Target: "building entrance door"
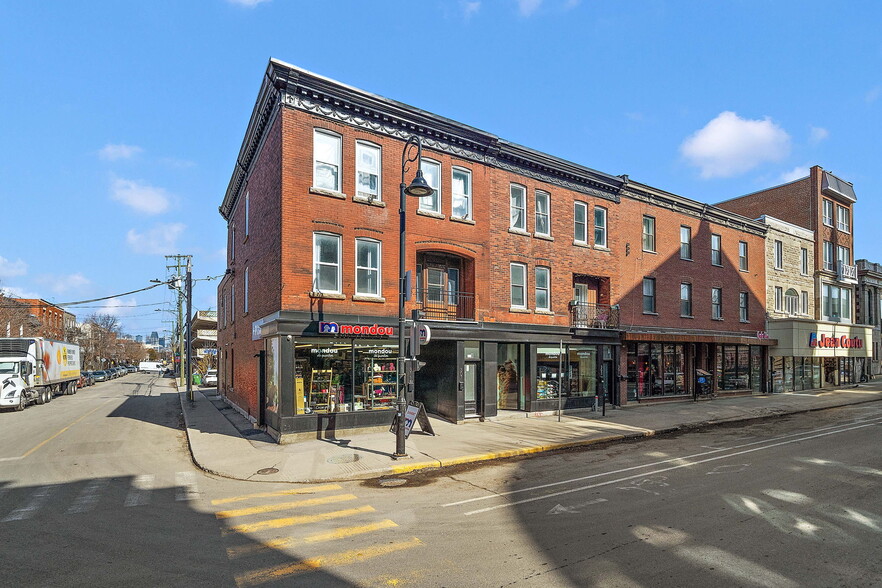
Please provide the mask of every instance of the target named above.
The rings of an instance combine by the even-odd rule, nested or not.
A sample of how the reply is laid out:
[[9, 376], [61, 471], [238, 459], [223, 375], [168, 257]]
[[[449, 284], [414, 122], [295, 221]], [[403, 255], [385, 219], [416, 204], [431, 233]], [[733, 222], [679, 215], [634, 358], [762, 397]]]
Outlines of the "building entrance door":
[[467, 418], [480, 416], [481, 410], [480, 411], [482, 397], [480, 383], [480, 363], [476, 361], [466, 361], [464, 364], [464, 377], [463, 382], [465, 415]]

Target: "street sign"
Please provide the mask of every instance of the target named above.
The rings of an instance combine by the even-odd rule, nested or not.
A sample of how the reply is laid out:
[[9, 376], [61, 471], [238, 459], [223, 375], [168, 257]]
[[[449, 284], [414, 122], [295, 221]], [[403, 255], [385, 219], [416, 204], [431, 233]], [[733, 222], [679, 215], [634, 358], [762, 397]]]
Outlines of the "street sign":
[[421, 345], [425, 345], [431, 341], [431, 331], [430, 326], [426, 324], [418, 323], [419, 341]]

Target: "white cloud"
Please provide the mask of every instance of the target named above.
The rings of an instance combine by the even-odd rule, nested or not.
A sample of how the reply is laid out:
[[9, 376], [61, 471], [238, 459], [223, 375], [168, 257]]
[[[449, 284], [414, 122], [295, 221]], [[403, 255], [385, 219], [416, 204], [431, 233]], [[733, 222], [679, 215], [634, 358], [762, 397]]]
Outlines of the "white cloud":
[[27, 273], [28, 266], [23, 260], [19, 259], [12, 261], [0, 256], [0, 277], [14, 277], [24, 275]]
[[865, 95], [865, 101], [868, 103], [873, 103], [877, 101], [882, 94], [882, 85], [877, 85], [868, 91]]
[[541, 5], [544, 0], [516, 0], [518, 5], [518, 11], [520, 15], [524, 17], [528, 17], [532, 15]]
[[133, 297], [127, 300], [117, 298], [112, 298], [104, 303], [103, 307], [99, 310], [97, 314], [106, 314], [119, 317], [128, 314], [136, 306], [137, 302]]
[[122, 159], [130, 159], [144, 150], [140, 147], [122, 144], [106, 144], [99, 152], [100, 159], [110, 161], [114, 161]]
[[789, 154], [791, 141], [789, 134], [767, 117], [761, 120], [752, 120], [739, 117], [735, 112], [724, 111], [702, 128], [694, 133], [683, 142], [680, 148], [682, 154], [689, 163], [700, 168], [701, 178], [729, 177], [744, 173], [767, 161], [779, 161]]
[[481, 6], [481, 1], [461, 1], [460, 3], [462, 10], [464, 18], [468, 20], [478, 12]]
[[811, 127], [810, 132], [810, 143], [815, 145], [828, 138], [829, 132], [827, 129], [819, 127]]
[[36, 292], [25, 290], [24, 288], [13, 286], [1, 288], [5, 295], [13, 298], [34, 299], [39, 299], [44, 298], [42, 294]]
[[248, 8], [252, 8], [262, 3], [270, 0], [227, 0], [231, 4], [242, 6]]
[[59, 276], [53, 275], [44, 275], [40, 276], [35, 280], [39, 283], [47, 287], [55, 294], [63, 294], [70, 291], [78, 291], [91, 284], [91, 281], [80, 273]]
[[119, 201], [139, 212], [153, 215], [162, 213], [169, 209], [171, 201], [171, 197], [164, 189], [151, 186], [138, 180], [130, 180], [119, 178], [115, 178], [112, 183], [111, 190], [111, 197], [115, 200]]
[[809, 176], [810, 169], [808, 165], [804, 166], [798, 166], [789, 171], [785, 172], [779, 178], [782, 183], [787, 183]]
[[126, 237], [127, 243], [132, 250], [136, 253], [143, 254], [151, 254], [162, 255], [175, 253], [177, 246], [176, 244], [177, 240], [186, 228], [186, 224], [178, 223], [158, 225], [142, 234], [134, 229], [129, 230]]

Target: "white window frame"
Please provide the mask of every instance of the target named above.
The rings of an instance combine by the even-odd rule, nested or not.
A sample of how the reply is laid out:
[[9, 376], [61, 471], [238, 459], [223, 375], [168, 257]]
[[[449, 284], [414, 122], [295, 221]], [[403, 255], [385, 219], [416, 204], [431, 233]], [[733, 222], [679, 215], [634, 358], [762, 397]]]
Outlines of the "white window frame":
[[[545, 311], [550, 311], [550, 268], [538, 265], [535, 269], [535, 300], [536, 310]], [[539, 303], [543, 296], [545, 300], [544, 304]], [[544, 286], [542, 285], [544, 280]]]
[[245, 208], [244, 212], [245, 218], [245, 234], [244, 238], [247, 239], [250, 233], [250, 196], [249, 192], [246, 192], [245, 199]]
[[654, 278], [644, 277], [642, 284], [642, 308], [644, 314], [656, 314], [657, 310], [656, 279]]
[[[692, 284], [687, 282], [680, 283], [680, 313], [681, 317], [692, 317]], [[685, 292], [686, 296], [684, 299], [684, 293]], [[689, 312], [685, 313], [684, 314], [684, 310]], [[686, 304], [688, 308], [684, 307]]]
[[243, 296], [243, 314], [247, 315], [249, 311], [249, 268], [245, 267], [244, 275]]
[[744, 241], [739, 241], [739, 271], [749, 271], [748, 253], [749, 251], [748, 247], [748, 243]]
[[783, 270], [783, 242], [780, 240], [774, 240], [774, 268], [778, 270]]
[[836, 257], [837, 262], [841, 263], [845, 265], [851, 265], [851, 261], [850, 248], [843, 246], [837, 246]]
[[800, 310], [802, 315], [808, 315], [808, 291], [801, 291], [800, 296], [801, 306]]
[[[471, 170], [462, 167], [454, 166], [451, 171], [452, 188], [451, 217], [466, 220], [472, 220], [472, 175]], [[456, 203], [457, 199], [461, 199], [465, 201], [465, 205], [466, 211], [465, 215], [459, 215], [455, 213], [456, 209]], [[456, 175], [461, 174], [466, 180], [464, 185], [465, 189], [462, 193], [456, 191], [457, 186]]]
[[608, 235], [607, 231], [608, 227], [608, 210], [604, 207], [594, 205], [594, 247], [608, 248]]
[[692, 234], [691, 227], [682, 225], [680, 227], [680, 258], [686, 260], [692, 260]]
[[[314, 128], [313, 163], [313, 186], [320, 189], [329, 190], [335, 192], [342, 192], [342, 136], [336, 133], [324, 129]], [[319, 136], [323, 140], [330, 140], [336, 143], [334, 150], [336, 152], [333, 157], [334, 161], [325, 161], [319, 158], [319, 147], [320, 141]], [[328, 187], [319, 182], [319, 166], [325, 166], [336, 171], [334, 187]]]
[[510, 223], [509, 228], [519, 231], [526, 231], [526, 212], [527, 188], [521, 184], [510, 183]]
[[808, 252], [808, 248], [801, 248], [801, 275], [808, 275], [809, 273]]
[[[510, 304], [511, 308], [520, 309], [527, 309], [527, 298], [526, 294], [527, 282], [526, 278], [527, 272], [527, 264], [511, 262], [510, 265]], [[520, 296], [522, 300], [522, 304], [515, 304], [516, 291], [520, 291]], [[519, 275], [520, 283], [516, 282], [516, 270]]]
[[427, 183], [436, 191], [430, 196], [419, 197], [419, 210], [439, 214], [441, 213], [441, 179], [442, 167], [440, 162], [426, 158], [421, 158], [421, 169]]
[[[655, 217], [648, 215], [643, 215], [642, 226], [642, 251], [656, 253], [656, 221]], [[647, 222], [648, 220], [650, 226], [648, 231]]]
[[834, 226], [834, 206], [832, 201], [826, 199], [822, 199], [822, 221], [824, 225], [832, 227]]
[[837, 204], [836, 210], [837, 214], [837, 230], [842, 231], [840, 232], [850, 233], [850, 213], [848, 208]]
[[[371, 201], [382, 202], [382, 150], [381, 146], [367, 141], [357, 140], [355, 150], [355, 193], [357, 197]], [[361, 177], [363, 173], [367, 176], [376, 176], [376, 193], [371, 192], [369, 186], [367, 191], [362, 191], [362, 186]], [[366, 155], [372, 154], [376, 162], [376, 169], [370, 169], [364, 161]]]
[[[545, 236], [550, 236], [551, 231], [550, 216], [550, 202], [551, 196], [549, 192], [542, 190], [535, 190], [535, 223], [534, 230], [535, 234]], [[540, 229], [544, 221], [545, 230]]]
[[722, 320], [723, 316], [723, 293], [722, 288], [714, 287], [711, 292], [712, 312], [712, 319], [717, 320]]
[[[382, 244], [379, 240], [364, 238], [355, 238], [355, 293], [360, 296], [381, 297], [382, 281]], [[368, 246], [375, 247], [376, 254], [375, 265], [360, 265], [361, 253], [361, 249]], [[375, 288], [373, 291], [363, 288], [363, 283], [360, 277], [360, 272], [367, 272], [375, 275]]]
[[739, 320], [742, 322], [749, 322], [749, 297], [747, 292], [739, 292]]
[[715, 234], [711, 233], [711, 263], [715, 266], [722, 266], [722, 236], [719, 234]]
[[775, 294], [774, 307], [775, 311], [782, 312], [784, 303], [784, 294], [783, 287], [775, 286], [774, 293]]
[[[313, 291], [331, 294], [342, 294], [342, 236], [334, 233], [320, 232], [313, 232], [313, 274], [312, 283]], [[336, 241], [337, 253], [335, 262], [324, 262], [320, 261], [320, 254], [319, 243], [321, 238], [332, 238]], [[325, 267], [335, 268], [335, 279], [337, 287], [333, 290], [322, 290], [319, 281], [319, 270]]]
[[[581, 244], [587, 244], [588, 216], [588, 206], [585, 202], [576, 201], [574, 204], [574, 242]], [[578, 220], [581, 212], [582, 221]]]
[[235, 301], [235, 281], [231, 282], [230, 295], [230, 322], [231, 324], [235, 322], [236, 315], [235, 308], [236, 308]]
[[835, 264], [835, 251], [833, 243], [825, 240], [823, 243], [823, 269], [830, 271], [836, 271]]

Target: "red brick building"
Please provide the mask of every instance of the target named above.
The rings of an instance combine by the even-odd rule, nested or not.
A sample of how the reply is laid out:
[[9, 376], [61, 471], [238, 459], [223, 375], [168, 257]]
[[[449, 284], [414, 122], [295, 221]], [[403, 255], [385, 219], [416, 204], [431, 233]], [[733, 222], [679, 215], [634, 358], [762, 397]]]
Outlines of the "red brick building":
[[[432, 412], [456, 422], [473, 417], [493, 418], [503, 411], [540, 412], [591, 407], [598, 395], [614, 403], [691, 395], [695, 368], [714, 370], [719, 345], [729, 345], [747, 373], [740, 390], [762, 389], [762, 378], [752, 384], [750, 362], [762, 360], [764, 266], [762, 262], [765, 227], [741, 216], [525, 148], [479, 130], [272, 60], [261, 88], [220, 213], [228, 223], [228, 270], [219, 287], [218, 346], [220, 354], [220, 389], [230, 402], [278, 435], [389, 425], [400, 380], [397, 373], [399, 197], [405, 141], [414, 135], [422, 141], [421, 169], [436, 195], [406, 200], [406, 265], [414, 279], [406, 313], [419, 309], [431, 327], [431, 340], [418, 355], [427, 365], [415, 375], [414, 396]], [[689, 229], [689, 240], [681, 245], [681, 226]], [[410, 163], [405, 181], [412, 179], [417, 164]]]
[[[27, 308], [30, 315], [34, 317], [40, 326], [33, 325], [30, 336], [39, 336], [61, 341], [66, 341], [71, 315], [61, 308], [41, 299], [14, 299]], [[75, 323], [75, 316], [73, 322]]]

